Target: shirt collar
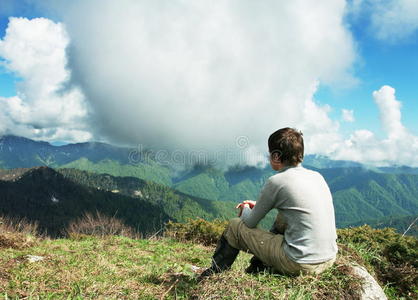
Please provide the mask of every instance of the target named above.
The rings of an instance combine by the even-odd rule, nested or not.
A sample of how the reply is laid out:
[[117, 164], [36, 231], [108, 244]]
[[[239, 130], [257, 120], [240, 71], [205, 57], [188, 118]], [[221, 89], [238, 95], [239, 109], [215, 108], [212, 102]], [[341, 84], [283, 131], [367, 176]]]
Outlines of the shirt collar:
[[287, 166], [278, 171], [280, 173], [285, 171], [291, 168], [299, 168], [303, 166], [301, 165], [303, 164], [299, 163], [295, 166]]

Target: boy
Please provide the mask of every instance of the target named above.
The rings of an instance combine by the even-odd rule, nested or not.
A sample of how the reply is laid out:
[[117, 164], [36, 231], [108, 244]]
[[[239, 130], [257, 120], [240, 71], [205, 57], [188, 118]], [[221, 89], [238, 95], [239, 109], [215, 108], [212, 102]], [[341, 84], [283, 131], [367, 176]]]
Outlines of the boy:
[[[226, 230], [222, 235], [212, 258], [212, 266], [203, 272], [200, 278], [229, 269], [233, 263], [240, 250], [251, 252], [255, 255], [247, 271], [252, 272], [262, 263], [283, 274], [318, 273], [322, 272], [333, 264], [337, 253], [335, 219], [332, 198], [329, 188], [323, 177], [317, 172], [303, 168], [301, 164], [304, 153], [304, 147], [302, 133], [292, 128], [282, 128], [271, 134], [268, 140], [271, 167], [278, 172], [267, 180], [257, 201], [245, 201], [236, 207], [240, 208], [239, 218], [231, 219]], [[273, 208], [279, 211], [276, 223], [280, 223], [282, 230], [282, 234], [277, 234], [256, 228], [261, 219]]]

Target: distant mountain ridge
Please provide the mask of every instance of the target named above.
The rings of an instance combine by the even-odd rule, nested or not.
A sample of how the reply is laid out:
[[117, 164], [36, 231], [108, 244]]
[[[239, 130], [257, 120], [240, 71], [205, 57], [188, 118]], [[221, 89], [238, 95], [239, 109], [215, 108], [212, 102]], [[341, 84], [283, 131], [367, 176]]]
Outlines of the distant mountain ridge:
[[53, 168], [74, 168], [101, 173], [106, 173], [118, 176], [133, 176], [141, 179], [150, 180], [167, 185], [171, 185], [171, 174], [174, 172], [167, 166], [161, 165], [156, 163], [150, 153], [145, 151], [139, 154], [138, 149], [118, 147], [103, 143], [91, 142], [54, 146], [46, 142], [36, 141], [21, 137], [9, 136], [0, 137], [0, 168], [6, 169], [23, 168], [28, 168], [40, 166], [47, 166]]
[[[138, 149], [126, 147], [120, 147], [100, 142], [92, 142], [78, 143], [56, 146], [44, 141], [36, 141], [22, 137], [10, 135], [5, 135], [0, 137], [0, 167], [5, 169], [20, 168], [27, 168], [39, 166], [46, 166], [57, 168], [76, 161], [82, 159], [94, 164], [104, 161], [116, 161], [121, 165], [130, 165], [134, 166], [146, 163], [153, 163], [158, 164], [151, 152], [144, 151], [139, 154]], [[332, 168], [344, 168], [361, 167], [378, 172], [400, 174], [418, 174], [418, 168], [406, 166], [396, 166], [374, 167], [368, 166], [357, 162], [345, 160], [334, 160], [322, 155], [310, 154], [305, 156], [304, 161], [304, 165], [319, 169]], [[161, 167], [169, 168], [169, 166], [159, 166]]]
[[83, 157], [93, 162], [97, 162], [106, 159], [110, 158], [124, 164], [129, 164], [129, 155], [132, 149], [113, 146], [105, 143], [94, 142], [70, 144], [59, 146], [54, 146], [47, 142], [39, 141], [35, 141], [30, 139], [9, 135], [0, 137], [0, 166], [7, 169], [18, 168], [27, 168], [41, 166], [57, 167], [74, 161]]

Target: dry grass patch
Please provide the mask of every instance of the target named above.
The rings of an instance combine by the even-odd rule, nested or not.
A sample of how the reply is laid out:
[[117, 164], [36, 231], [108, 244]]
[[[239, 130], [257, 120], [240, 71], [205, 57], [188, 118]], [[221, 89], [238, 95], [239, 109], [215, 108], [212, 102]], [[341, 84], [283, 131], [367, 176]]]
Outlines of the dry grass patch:
[[0, 232], [19, 233], [28, 234], [26, 235], [40, 236], [41, 234], [38, 228], [38, 224], [35, 222], [30, 222], [28, 221], [24, 218], [19, 219], [17, 218], [12, 218], [1, 216], [0, 217]]
[[36, 238], [32, 236], [28, 236], [24, 234], [18, 233], [12, 233], [7, 232], [3, 233], [0, 233], [0, 249], [5, 248], [21, 249], [34, 246], [36, 244], [37, 240]]
[[90, 235], [102, 237], [115, 235], [119, 236], [123, 236], [133, 238], [139, 238], [142, 236], [130, 227], [125, 225], [122, 221], [114, 217], [109, 217], [100, 213], [97, 210], [95, 214], [86, 213], [80, 218], [75, 221], [71, 222], [67, 227], [66, 232], [69, 237], [73, 239], [83, 239]]
[[5, 249], [10, 248], [17, 249], [21, 249], [34, 246], [39, 239], [38, 226], [36, 223], [31, 223], [23, 219], [15, 219], [3, 217], [0, 217], [0, 249]]

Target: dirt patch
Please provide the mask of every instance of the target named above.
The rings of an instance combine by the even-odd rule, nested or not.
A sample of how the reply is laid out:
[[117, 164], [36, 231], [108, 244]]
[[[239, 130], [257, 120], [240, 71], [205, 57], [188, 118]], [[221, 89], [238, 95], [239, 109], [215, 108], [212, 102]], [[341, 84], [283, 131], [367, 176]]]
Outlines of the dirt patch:
[[0, 268], [0, 282], [3, 287], [8, 281], [11, 277], [11, 276], [7, 270], [5, 268], [1, 267]]

